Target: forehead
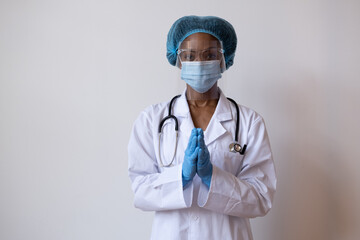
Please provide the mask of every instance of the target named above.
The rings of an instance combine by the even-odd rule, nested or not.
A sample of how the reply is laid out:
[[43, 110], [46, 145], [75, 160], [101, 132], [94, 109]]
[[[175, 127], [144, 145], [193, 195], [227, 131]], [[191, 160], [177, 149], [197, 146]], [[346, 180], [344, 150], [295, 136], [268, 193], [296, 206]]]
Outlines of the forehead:
[[198, 32], [200, 33], [195, 33], [189, 36], [180, 44], [180, 48], [183, 49], [197, 49], [201, 50], [202, 49], [206, 49], [212, 47], [221, 47], [221, 45], [218, 39], [211, 35], [206, 33], [204, 33]]

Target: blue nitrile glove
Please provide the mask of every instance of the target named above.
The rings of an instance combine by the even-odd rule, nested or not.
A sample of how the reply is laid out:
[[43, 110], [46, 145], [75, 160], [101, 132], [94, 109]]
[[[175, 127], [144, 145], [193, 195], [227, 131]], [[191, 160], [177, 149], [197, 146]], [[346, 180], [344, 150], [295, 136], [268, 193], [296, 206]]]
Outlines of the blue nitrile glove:
[[210, 155], [204, 141], [204, 134], [202, 129], [198, 129], [198, 147], [199, 149], [198, 154], [197, 169], [197, 173], [201, 179], [203, 183], [207, 185], [209, 189], [210, 187], [211, 180], [213, 168], [211, 161], [210, 163]]
[[190, 136], [188, 145], [186, 150], [182, 167], [182, 179], [183, 187], [184, 187], [192, 180], [196, 173], [197, 164], [198, 150], [199, 150], [197, 147], [198, 143], [197, 136], [198, 136], [196, 128], [194, 128], [191, 133], [191, 136]]

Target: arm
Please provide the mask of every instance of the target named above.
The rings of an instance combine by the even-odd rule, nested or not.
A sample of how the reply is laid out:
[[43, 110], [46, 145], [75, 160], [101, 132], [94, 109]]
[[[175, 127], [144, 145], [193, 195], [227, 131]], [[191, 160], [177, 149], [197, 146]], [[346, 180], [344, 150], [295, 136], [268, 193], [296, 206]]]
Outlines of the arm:
[[213, 172], [209, 191], [203, 184], [200, 189], [198, 205], [213, 211], [234, 216], [252, 218], [252, 217], [263, 216], [269, 211], [272, 206], [273, 197], [276, 187], [276, 181], [275, 170], [269, 141], [264, 122], [260, 116], [254, 122], [250, 128], [248, 135], [248, 147], [243, 160], [243, 164], [241, 170], [235, 175], [213, 165]]
[[133, 128], [128, 146], [128, 168], [129, 176], [132, 182], [132, 189], [134, 193], [134, 203], [135, 207], [148, 211], [153, 211], [177, 209], [189, 207], [192, 200], [192, 185], [187, 188], [183, 191], [182, 180], [182, 166], [179, 165], [172, 167], [160, 169], [157, 160], [155, 152], [158, 146], [154, 146], [153, 125], [155, 124], [147, 113], [143, 112], [136, 121]]

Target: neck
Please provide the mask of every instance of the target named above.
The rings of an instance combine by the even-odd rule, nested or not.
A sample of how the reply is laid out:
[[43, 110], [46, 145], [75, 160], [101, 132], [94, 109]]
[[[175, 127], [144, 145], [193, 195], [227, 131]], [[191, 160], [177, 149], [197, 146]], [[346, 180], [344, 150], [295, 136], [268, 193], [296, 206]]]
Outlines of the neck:
[[207, 91], [208, 92], [202, 93], [197, 92], [188, 85], [187, 84], [186, 96], [188, 101], [199, 100], [210, 100], [219, 99], [219, 91], [217, 85], [217, 83], [216, 83]]

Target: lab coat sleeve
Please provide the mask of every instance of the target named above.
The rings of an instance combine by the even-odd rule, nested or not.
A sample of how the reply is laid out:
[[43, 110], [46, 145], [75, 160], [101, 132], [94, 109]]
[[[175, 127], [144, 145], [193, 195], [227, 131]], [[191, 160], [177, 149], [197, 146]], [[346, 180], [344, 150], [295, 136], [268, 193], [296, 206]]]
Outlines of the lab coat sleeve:
[[152, 120], [147, 112], [143, 112], [135, 122], [128, 145], [128, 170], [129, 176], [132, 182], [132, 189], [134, 193], [134, 203], [135, 207], [146, 211], [154, 211], [178, 209], [190, 207], [192, 200], [192, 196], [193, 188], [192, 184], [184, 190], [182, 184], [182, 164], [172, 167], [164, 168], [160, 171], [156, 158], [155, 152], [154, 141], [152, 132], [153, 126]]
[[208, 190], [203, 183], [200, 188], [198, 202], [199, 206], [217, 212], [229, 215], [240, 217], [252, 218], [266, 215], [271, 208], [274, 194], [276, 189], [276, 175], [269, 141], [264, 122], [260, 116], [252, 125], [248, 134], [248, 145], [247, 150], [243, 159], [243, 164], [241, 170], [235, 175], [224, 170], [214, 165], [210, 188]]

